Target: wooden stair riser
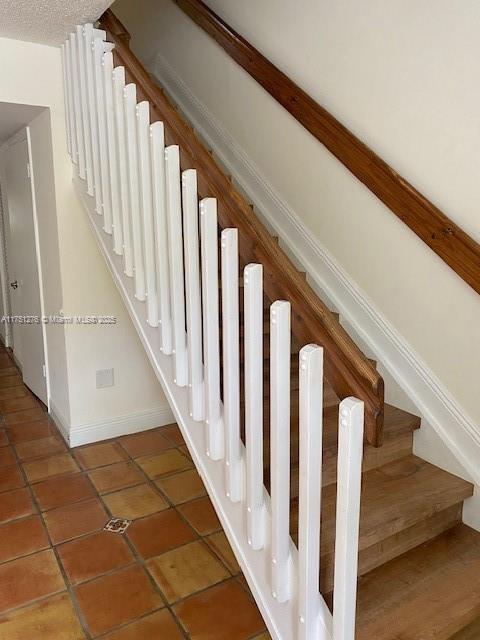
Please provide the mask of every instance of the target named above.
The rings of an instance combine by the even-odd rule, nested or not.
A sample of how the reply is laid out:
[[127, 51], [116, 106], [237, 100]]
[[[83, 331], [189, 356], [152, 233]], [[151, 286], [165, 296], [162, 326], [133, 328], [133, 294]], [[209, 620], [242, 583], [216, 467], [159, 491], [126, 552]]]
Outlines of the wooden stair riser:
[[[369, 547], [359, 550], [358, 573], [359, 578], [372, 570], [422, 544], [427, 542], [461, 522], [463, 504], [460, 502], [429, 517], [422, 519], [417, 523]], [[329, 553], [321, 556], [321, 567], [320, 586], [322, 593], [327, 594], [334, 588], [334, 553]]]
[[451, 636], [450, 636], [449, 640], [479, 640], [480, 636], [480, 611], [477, 619], [470, 623], [465, 627]]

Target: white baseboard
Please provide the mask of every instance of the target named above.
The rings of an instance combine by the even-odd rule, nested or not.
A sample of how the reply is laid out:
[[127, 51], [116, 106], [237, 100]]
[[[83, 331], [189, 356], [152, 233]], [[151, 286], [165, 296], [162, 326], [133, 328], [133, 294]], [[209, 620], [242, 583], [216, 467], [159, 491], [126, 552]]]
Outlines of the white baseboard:
[[[432, 428], [465, 471], [465, 475], [480, 486], [480, 429], [426, 364], [382, 314], [306, 227], [295, 212], [284, 202], [239, 145], [224, 128], [220, 126], [205, 106], [191, 91], [161, 55], [157, 55], [151, 67], [153, 73], [214, 152], [255, 206], [269, 228], [275, 231], [288, 253], [296, 257], [308, 274], [309, 282], [340, 314], [346, 329], [351, 330], [353, 339], [359, 338], [415, 405], [425, 424]], [[430, 461], [436, 461], [435, 452], [430, 451]], [[440, 451], [438, 459], [443, 457]]]
[[49, 401], [49, 414], [59, 431], [67, 445], [70, 446], [69, 436], [70, 430], [69, 422], [67, 419], [50, 398]]
[[174, 414], [169, 407], [162, 408], [121, 416], [117, 416], [103, 421], [70, 427], [68, 422], [51, 401], [50, 406], [50, 414], [69, 447], [74, 447], [143, 431], [175, 422]]

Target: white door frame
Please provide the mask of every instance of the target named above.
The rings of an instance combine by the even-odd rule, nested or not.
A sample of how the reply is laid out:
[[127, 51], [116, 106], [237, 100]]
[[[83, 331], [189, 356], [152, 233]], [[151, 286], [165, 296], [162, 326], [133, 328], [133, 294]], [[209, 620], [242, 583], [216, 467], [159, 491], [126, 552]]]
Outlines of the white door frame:
[[[5, 188], [6, 182], [2, 164], [0, 162], [0, 282], [2, 305], [4, 316], [11, 316], [11, 305], [9, 291], [9, 280], [7, 259], [6, 252], [6, 221], [8, 218], [8, 205]], [[12, 347], [11, 325], [7, 322], [5, 322], [5, 337], [4, 342], [6, 347]], [[0, 154], [2, 150], [6, 145], [0, 146]], [[2, 191], [2, 184], [5, 189]]]
[[[42, 317], [46, 316], [45, 309], [43, 283], [43, 277], [40, 242], [39, 241], [38, 216], [36, 203], [35, 182], [35, 170], [33, 164], [32, 145], [30, 127], [27, 125], [8, 140], [5, 146], [10, 146], [22, 140], [26, 139], [28, 152], [28, 168], [30, 176], [32, 207], [36, 260], [38, 278], [40, 302], [40, 310]], [[2, 272], [2, 294], [7, 297], [4, 300], [5, 313], [10, 313], [11, 308], [10, 293], [7, 280], [8, 276], [6, 258], [4, 254], [2, 245], [0, 249], [0, 268]], [[49, 361], [47, 344], [46, 323], [42, 321], [41, 325], [45, 366], [45, 375], [47, 402], [48, 409], [50, 412], [50, 382]], [[5, 192], [2, 199], [4, 206], [4, 220], [6, 212], [8, 217], [8, 207], [5, 213], [5, 209], [8, 205]], [[7, 338], [10, 343], [10, 332], [6, 331]]]
[[[35, 170], [33, 164], [33, 160], [31, 136], [30, 128], [27, 124], [26, 130], [28, 153], [28, 158], [30, 170], [30, 179], [32, 198], [32, 204], [35, 244], [36, 254], [37, 270], [39, 282], [40, 304], [41, 314], [44, 319], [46, 315], [44, 299], [43, 278], [40, 243], [39, 239], [38, 218], [35, 188]], [[44, 359], [47, 401], [48, 412], [50, 410], [50, 387], [49, 364], [49, 358], [47, 344], [46, 322], [42, 322], [42, 331], [44, 354]]]

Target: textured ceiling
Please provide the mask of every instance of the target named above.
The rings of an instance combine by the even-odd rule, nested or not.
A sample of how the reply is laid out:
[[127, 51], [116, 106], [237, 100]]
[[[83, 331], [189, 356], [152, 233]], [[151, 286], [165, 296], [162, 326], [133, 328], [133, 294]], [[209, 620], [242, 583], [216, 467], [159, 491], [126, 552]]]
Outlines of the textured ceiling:
[[112, 0], [0, 0], [0, 37], [10, 38], [52, 45], [60, 45], [65, 39], [67, 34], [78, 24], [95, 21], [112, 4]]

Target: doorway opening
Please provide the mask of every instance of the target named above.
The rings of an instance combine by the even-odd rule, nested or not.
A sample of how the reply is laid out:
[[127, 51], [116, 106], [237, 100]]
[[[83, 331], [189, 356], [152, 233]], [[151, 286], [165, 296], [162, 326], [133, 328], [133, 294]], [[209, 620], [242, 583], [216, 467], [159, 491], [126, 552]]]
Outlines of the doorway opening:
[[43, 285], [35, 192], [35, 167], [33, 163], [29, 123], [45, 109], [40, 107], [7, 103], [0, 103], [0, 236], [1, 318], [0, 335], [6, 346], [10, 348], [14, 359], [21, 373], [24, 384], [48, 407], [49, 386]]

